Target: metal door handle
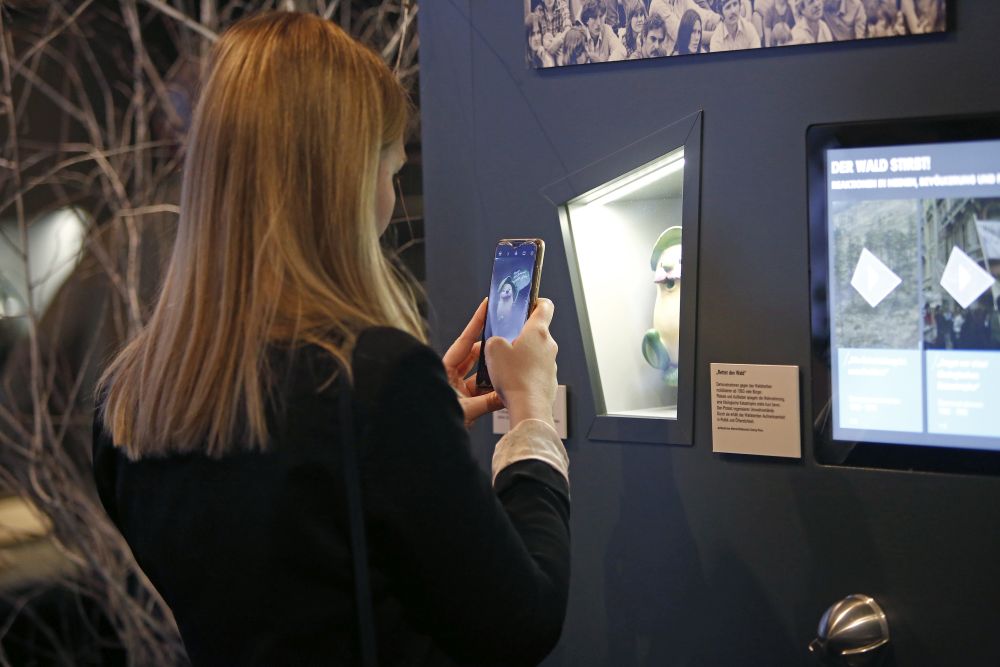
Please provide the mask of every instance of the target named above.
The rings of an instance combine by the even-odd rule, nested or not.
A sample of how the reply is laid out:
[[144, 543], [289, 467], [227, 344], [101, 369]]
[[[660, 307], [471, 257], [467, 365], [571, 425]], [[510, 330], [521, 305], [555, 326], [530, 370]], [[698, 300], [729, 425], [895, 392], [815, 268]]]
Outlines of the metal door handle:
[[856, 667], [872, 667], [882, 664], [888, 652], [889, 638], [889, 628], [886, 615], [874, 599], [867, 595], [855, 594], [842, 599], [827, 609], [819, 621], [818, 636], [809, 644], [809, 650], [819, 656], [824, 664], [833, 666]]

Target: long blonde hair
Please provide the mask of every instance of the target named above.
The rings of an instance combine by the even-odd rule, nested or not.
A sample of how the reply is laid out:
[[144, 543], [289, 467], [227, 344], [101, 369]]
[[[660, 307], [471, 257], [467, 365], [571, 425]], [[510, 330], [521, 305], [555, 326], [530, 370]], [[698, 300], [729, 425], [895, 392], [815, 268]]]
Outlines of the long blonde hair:
[[408, 97], [381, 59], [330, 22], [309, 14], [275, 11], [238, 22], [219, 39], [194, 117], [185, 164], [178, 235], [159, 299], [147, 325], [114, 359], [99, 382], [105, 428], [132, 459], [178, 452], [201, 452], [216, 458], [232, 451], [267, 448], [268, 347], [318, 344], [350, 371], [349, 356], [361, 329], [387, 324], [426, 340], [413, 289], [382, 253], [375, 216], [376, 180], [381, 151], [403, 136], [409, 110]]

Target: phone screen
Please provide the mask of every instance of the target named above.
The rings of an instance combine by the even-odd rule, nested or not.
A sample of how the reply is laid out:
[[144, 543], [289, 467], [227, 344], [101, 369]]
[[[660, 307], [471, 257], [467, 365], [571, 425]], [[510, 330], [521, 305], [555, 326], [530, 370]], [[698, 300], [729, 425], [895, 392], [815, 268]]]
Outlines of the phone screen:
[[494, 336], [500, 336], [511, 342], [519, 335], [528, 316], [532, 286], [534, 278], [536, 245], [530, 242], [516, 245], [501, 244], [497, 246], [494, 259], [484, 340]]
[[[537, 282], [536, 271], [540, 270], [543, 246], [540, 240], [503, 240], [496, 246], [490, 287], [488, 297], [486, 321], [482, 338], [484, 342], [491, 337], [500, 336], [511, 342], [519, 335], [529, 314]], [[490, 382], [485, 362], [485, 345], [480, 357], [477, 385], [489, 388]]]

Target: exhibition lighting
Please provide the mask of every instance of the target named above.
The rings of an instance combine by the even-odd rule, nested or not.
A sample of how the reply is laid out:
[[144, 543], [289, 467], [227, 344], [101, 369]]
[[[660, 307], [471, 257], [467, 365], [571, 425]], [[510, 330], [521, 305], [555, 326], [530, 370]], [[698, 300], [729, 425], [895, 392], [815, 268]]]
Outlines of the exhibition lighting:
[[684, 168], [685, 161], [683, 157], [679, 157], [664, 165], [654, 165], [647, 173], [639, 175], [607, 192], [601, 193], [594, 199], [585, 205], [589, 206], [603, 206], [619, 200], [644, 188]]
[[[26, 249], [19, 244], [0, 244], [0, 318], [20, 317], [27, 314], [24, 293], [30, 289], [37, 312], [42, 312], [71, 273], [79, 260], [86, 235], [87, 223], [78, 209], [68, 208], [54, 211], [34, 221], [29, 228]], [[2, 220], [0, 224], [0, 234], [15, 237], [12, 231], [15, 224], [14, 220]], [[30, 276], [25, 276], [25, 270], [30, 266]]]

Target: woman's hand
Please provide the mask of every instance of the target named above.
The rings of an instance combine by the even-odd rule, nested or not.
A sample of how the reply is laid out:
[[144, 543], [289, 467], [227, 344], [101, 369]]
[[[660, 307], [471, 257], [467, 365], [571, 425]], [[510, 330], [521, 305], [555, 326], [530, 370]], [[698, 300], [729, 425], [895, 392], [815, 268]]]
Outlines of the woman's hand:
[[481, 344], [481, 336], [485, 322], [487, 301], [484, 299], [463, 332], [450, 347], [443, 357], [443, 362], [449, 382], [459, 395], [459, 401], [462, 407], [466, 426], [471, 426], [473, 422], [481, 416], [505, 407], [495, 390], [481, 394], [476, 385], [476, 376], [465, 378], [479, 360]]
[[519, 335], [512, 344], [500, 337], [491, 337], [486, 343], [486, 356], [492, 382], [510, 413], [511, 429], [524, 419], [539, 419], [553, 425], [552, 406], [554, 402], [557, 384], [556, 375], [556, 358], [558, 347], [548, 331], [554, 310], [552, 302], [547, 299], [538, 299], [535, 308]]

